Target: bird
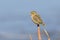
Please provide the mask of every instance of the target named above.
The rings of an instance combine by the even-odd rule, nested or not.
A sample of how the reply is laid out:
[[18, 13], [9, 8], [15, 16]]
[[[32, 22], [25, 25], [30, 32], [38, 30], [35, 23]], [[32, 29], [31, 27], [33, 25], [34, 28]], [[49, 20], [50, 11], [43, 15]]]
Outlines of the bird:
[[38, 13], [35, 11], [31, 11], [31, 18], [33, 22], [33, 23], [37, 24], [38, 27], [41, 23], [44, 27], [45, 24]]

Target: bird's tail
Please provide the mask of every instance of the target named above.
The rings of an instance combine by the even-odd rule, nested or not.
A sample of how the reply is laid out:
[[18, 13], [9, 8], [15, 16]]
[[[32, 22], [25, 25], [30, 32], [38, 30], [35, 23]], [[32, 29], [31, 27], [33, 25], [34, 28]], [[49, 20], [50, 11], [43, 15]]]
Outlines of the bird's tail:
[[47, 25], [43, 22], [42, 25], [45, 26]]

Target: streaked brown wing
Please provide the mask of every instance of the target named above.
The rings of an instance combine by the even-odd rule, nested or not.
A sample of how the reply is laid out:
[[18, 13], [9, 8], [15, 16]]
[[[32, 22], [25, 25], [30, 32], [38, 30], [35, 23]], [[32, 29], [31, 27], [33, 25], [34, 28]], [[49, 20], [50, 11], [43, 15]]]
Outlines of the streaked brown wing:
[[42, 19], [37, 15], [36, 15], [32, 17], [34, 18], [32, 19], [34, 19], [36, 23], [41, 24], [42, 23]]

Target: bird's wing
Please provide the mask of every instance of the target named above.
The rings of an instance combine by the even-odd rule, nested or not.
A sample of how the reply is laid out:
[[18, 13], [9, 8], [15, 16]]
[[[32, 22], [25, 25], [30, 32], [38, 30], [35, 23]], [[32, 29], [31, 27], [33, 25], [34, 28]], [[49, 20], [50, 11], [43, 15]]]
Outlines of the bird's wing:
[[42, 24], [42, 20], [39, 15], [34, 15], [33, 17], [33, 21], [38, 24]]

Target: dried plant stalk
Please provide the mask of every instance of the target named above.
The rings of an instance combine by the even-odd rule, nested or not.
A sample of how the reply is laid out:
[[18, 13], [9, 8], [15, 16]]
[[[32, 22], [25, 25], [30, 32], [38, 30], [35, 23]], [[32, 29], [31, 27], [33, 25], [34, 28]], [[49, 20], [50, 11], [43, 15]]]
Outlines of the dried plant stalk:
[[39, 25], [37, 31], [38, 29], [38, 40], [42, 40], [41, 35], [40, 28]]
[[50, 37], [47, 31], [44, 29], [44, 31], [48, 38], [48, 40], [50, 40]]
[[32, 40], [32, 35], [29, 35], [30, 39], [31, 40]]
[[50, 40], [50, 37], [48, 37], [48, 40]]

